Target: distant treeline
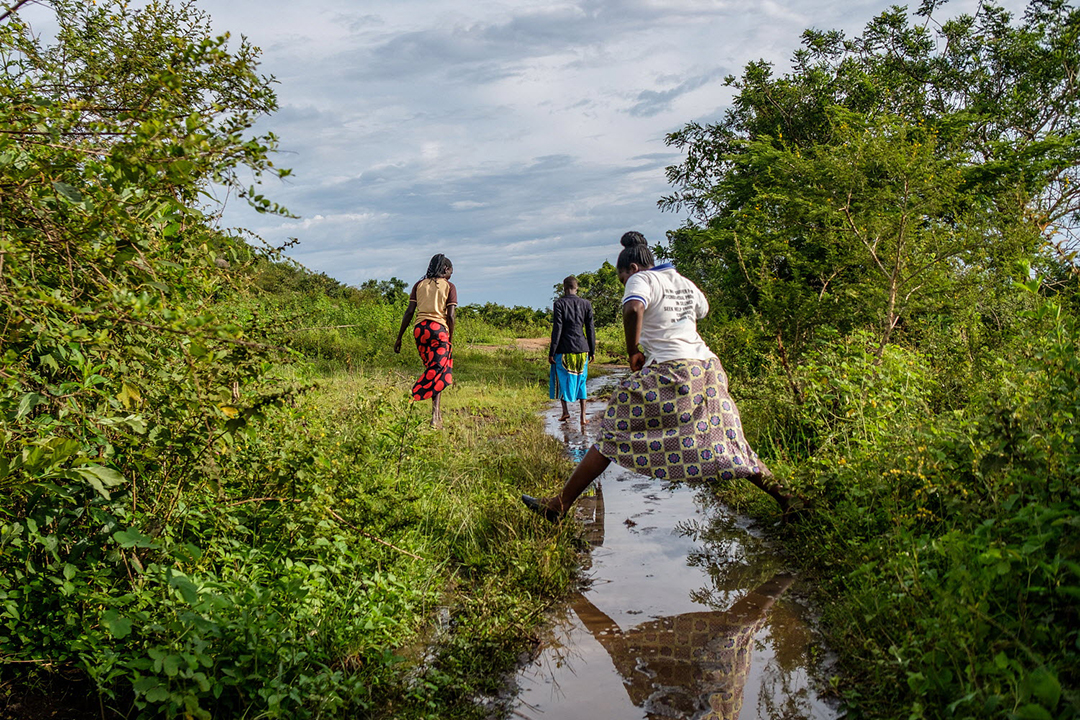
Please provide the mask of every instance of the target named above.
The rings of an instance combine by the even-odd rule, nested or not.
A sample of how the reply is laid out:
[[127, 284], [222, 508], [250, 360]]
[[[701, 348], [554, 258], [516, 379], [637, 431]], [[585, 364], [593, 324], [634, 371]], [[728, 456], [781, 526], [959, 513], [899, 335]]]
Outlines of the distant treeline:
[[[262, 292], [270, 294], [297, 294], [345, 300], [359, 306], [375, 302], [391, 306], [403, 311], [408, 300], [409, 285], [405, 281], [395, 277], [385, 280], [369, 279], [358, 287], [347, 285], [323, 273], [315, 272], [287, 259], [261, 260], [252, 275], [253, 281]], [[539, 309], [522, 306], [507, 307], [496, 303], [482, 303], [462, 304], [457, 311], [459, 319], [477, 319], [520, 336], [542, 335], [550, 330], [551, 308]]]

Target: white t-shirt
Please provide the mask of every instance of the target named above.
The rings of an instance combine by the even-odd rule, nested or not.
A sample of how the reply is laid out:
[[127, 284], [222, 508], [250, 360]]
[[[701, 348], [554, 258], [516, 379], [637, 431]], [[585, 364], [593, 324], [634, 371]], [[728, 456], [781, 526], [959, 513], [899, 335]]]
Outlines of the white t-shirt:
[[671, 263], [664, 263], [636, 273], [626, 282], [622, 305], [631, 300], [640, 300], [645, 306], [639, 345], [644, 349], [647, 364], [682, 359], [706, 359], [716, 357], [698, 334], [696, 322], [707, 314], [709, 307], [706, 297], [694, 283], [679, 274]]

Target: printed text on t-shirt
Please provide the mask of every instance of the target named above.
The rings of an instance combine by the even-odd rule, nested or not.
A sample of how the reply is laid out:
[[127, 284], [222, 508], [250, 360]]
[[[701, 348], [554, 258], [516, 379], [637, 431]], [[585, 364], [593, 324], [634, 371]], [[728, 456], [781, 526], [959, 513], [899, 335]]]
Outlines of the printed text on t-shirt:
[[676, 314], [670, 321], [671, 325], [685, 320], [694, 318], [694, 307], [695, 303], [693, 291], [689, 288], [679, 288], [675, 289], [667, 289], [663, 299], [664, 302], [663, 311]]

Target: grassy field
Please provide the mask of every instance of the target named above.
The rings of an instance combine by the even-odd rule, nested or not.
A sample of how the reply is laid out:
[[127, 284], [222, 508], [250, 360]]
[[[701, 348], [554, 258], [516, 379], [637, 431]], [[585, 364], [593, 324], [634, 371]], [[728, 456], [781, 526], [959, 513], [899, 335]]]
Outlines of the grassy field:
[[[518, 495], [557, 483], [569, 468], [560, 445], [544, 434], [536, 412], [546, 401], [546, 365], [539, 354], [513, 349], [469, 349], [466, 345], [455, 353], [455, 386], [443, 395], [444, 430], [435, 432], [427, 426], [429, 404], [404, 401], [415, 374], [394, 367], [319, 375], [319, 389], [308, 397], [313, 437], [319, 445], [323, 475], [346, 523], [373, 529], [398, 549], [372, 546], [383, 572], [390, 566], [403, 587], [425, 589], [392, 644], [399, 655], [410, 659], [393, 675], [409, 679], [389, 700], [387, 716], [468, 717], [474, 696], [497, 696], [504, 672], [511, 668], [521, 650], [530, 648], [544, 609], [569, 588], [576, 562], [568, 536], [540, 524], [521, 510]], [[372, 418], [379, 426], [372, 437]]]

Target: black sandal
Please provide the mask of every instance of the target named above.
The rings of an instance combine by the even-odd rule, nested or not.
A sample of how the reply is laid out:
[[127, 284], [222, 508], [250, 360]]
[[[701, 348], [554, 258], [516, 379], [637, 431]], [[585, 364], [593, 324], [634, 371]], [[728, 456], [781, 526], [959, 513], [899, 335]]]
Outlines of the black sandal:
[[556, 510], [545, 506], [537, 498], [524, 494], [521, 497], [523, 504], [530, 510], [544, 517], [549, 523], [558, 523], [564, 517], [565, 513]]

